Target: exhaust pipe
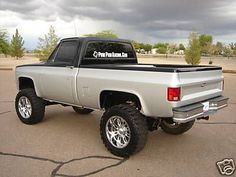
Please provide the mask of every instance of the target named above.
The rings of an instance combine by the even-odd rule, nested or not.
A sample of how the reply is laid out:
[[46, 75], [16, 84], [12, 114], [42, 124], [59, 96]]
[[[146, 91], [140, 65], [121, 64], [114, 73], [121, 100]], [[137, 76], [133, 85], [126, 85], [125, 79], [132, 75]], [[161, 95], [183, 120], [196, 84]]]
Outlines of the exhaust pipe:
[[207, 117], [202, 117], [196, 119], [198, 120], [209, 120], [209, 116], [205, 116]]

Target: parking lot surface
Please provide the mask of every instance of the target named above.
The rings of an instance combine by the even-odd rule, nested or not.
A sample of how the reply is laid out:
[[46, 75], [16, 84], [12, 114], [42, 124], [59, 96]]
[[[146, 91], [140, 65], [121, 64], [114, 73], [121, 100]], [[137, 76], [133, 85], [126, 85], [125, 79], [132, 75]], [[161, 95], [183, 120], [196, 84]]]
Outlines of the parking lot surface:
[[235, 91], [236, 81], [236, 74], [225, 74], [225, 95], [230, 98], [228, 107], [224, 109], [212, 116], [209, 121], [197, 121], [192, 129], [185, 134], [176, 136], [167, 134], [160, 130], [149, 133], [148, 141], [144, 149], [139, 153], [127, 159], [116, 157], [109, 153], [104, 146], [100, 138], [99, 129], [99, 123], [102, 112], [96, 111], [89, 115], [80, 115], [74, 112], [71, 107], [64, 107], [59, 105], [55, 105], [47, 107], [44, 121], [35, 125], [26, 125], [20, 122], [15, 112], [14, 105], [14, 99], [17, 92], [15, 84], [14, 71], [0, 71], [0, 177], [21, 177], [78, 176], [123, 176], [130, 177], [134, 176], [155, 177], [179, 177], [188, 176], [197, 177], [201, 176], [214, 177], [221, 176], [215, 163], [225, 158], [232, 158], [236, 161], [236, 95]]

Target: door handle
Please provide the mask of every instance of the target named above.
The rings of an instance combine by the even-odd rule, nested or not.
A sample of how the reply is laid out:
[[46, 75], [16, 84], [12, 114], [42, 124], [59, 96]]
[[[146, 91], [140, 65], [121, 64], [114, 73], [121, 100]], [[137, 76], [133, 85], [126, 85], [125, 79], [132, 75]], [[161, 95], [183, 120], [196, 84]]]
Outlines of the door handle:
[[73, 69], [75, 67], [73, 66], [66, 66], [66, 68]]

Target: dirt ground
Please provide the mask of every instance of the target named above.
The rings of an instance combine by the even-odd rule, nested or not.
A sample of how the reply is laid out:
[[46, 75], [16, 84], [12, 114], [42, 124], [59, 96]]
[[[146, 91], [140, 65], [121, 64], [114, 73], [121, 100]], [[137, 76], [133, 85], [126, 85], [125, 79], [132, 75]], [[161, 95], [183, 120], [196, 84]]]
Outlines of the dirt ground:
[[139, 153], [127, 159], [118, 158], [110, 154], [103, 145], [99, 133], [99, 123], [102, 112], [96, 111], [89, 115], [79, 115], [74, 112], [71, 107], [63, 107], [59, 105], [50, 106], [46, 108], [46, 115], [44, 121], [35, 125], [28, 125], [22, 124], [16, 115], [14, 107], [14, 99], [17, 92], [15, 88], [15, 80], [13, 71], [0, 71], [0, 177], [38, 177], [61, 176], [65, 177], [72, 176], [111, 176], [115, 177], [121, 176], [134, 177], [132, 176], [149, 177], [179, 177], [188, 176], [197, 177], [201, 176], [214, 177], [220, 177], [216, 164], [216, 162], [226, 158], [232, 158], [236, 161], [236, 136], [235, 132], [236, 124], [235, 116], [236, 112], [236, 96], [235, 92], [236, 78], [236, 74], [225, 74], [225, 95], [230, 97], [229, 106], [211, 117], [209, 121], [197, 121], [192, 129], [185, 134], [177, 136], [169, 135], [160, 130], [149, 133], [148, 141], [144, 149]]
[[13, 68], [13, 70], [16, 66], [26, 64], [38, 63], [40, 62], [39, 59], [33, 56], [25, 56], [22, 58], [18, 59], [10, 57], [5, 58], [1, 57], [0, 60], [0, 69], [9, 69]]

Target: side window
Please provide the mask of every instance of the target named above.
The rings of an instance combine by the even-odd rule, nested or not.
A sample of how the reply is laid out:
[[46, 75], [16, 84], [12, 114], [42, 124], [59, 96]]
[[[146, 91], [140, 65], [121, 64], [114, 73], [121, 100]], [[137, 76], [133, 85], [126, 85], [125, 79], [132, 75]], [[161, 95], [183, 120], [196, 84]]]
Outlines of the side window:
[[59, 46], [56, 56], [54, 60], [54, 63], [59, 63], [66, 64], [70, 65], [73, 64], [73, 61], [77, 53], [77, 41], [63, 41], [65, 42], [61, 42], [61, 44]]

